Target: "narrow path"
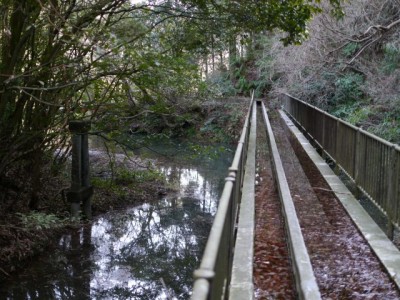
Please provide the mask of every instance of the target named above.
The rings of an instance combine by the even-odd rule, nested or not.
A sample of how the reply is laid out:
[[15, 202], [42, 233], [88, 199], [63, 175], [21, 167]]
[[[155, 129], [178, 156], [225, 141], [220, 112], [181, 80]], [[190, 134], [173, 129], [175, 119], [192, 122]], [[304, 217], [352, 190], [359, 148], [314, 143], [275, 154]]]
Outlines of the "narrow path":
[[[310, 146], [300, 132], [296, 132], [288, 120], [283, 121], [277, 111], [270, 111], [268, 118], [264, 105], [257, 102], [252, 107], [249, 142], [236, 239], [233, 255], [232, 273], [229, 289], [229, 297], [233, 299], [283, 299], [328, 300], [353, 299], [400, 300], [400, 292], [392, 278], [396, 278], [392, 268], [387, 267], [386, 259], [379, 260], [369, 245], [370, 237], [372, 231], [358, 230], [355, 221], [359, 224], [361, 219], [371, 225], [366, 215], [356, 214], [349, 207], [349, 203], [343, 200], [343, 195], [350, 196], [345, 187], [337, 188], [340, 184], [339, 180], [322, 160], [317, 160], [317, 154], [311, 151]], [[223, 274], [219, 277], [215, 276], [211, 299], [215, 297], [227, 282]], [[204, 277], [198, 283], [202, 284], [199, 297], [192, 299], [206, 299], [209, 285], [208, 278]], [[230, 189], [224, 200], [224, 214], [227, 210]], [[203, 268], [206, 273], [210, 270], [225, 271], [230, 268], [209, 268]], [[378, 239], [380, 245], [390, 248], [391, 243], [385, 244], [386, 239]], [[228, 188], [232, 189], [233, 185], [230, 180]], [[245, 144], [244, 137], [238, 145]], [[347, 212], [354, 216], [354, 222]], [[244, 129], [248, 129], [247, 121]], [[325, 180], [319, 170], [325, 175]], [[208, 240], [215, 241], [217, 237]], [[331, 192], [331, 188], [338, 193]], [[257, 106], [257, 119], [255, 112]], [[315, 166], [313, 161], [318, 161]]]
[[256, 158], [257, 168], [257, 177], [255, 201], [256, 215], [254, 265], [254, 269], [255, 299], [295, 299], [295, 291], [294, 280], [292, 274], [292, 267], [290, 262], [285, 230], [285, 225], [282, 214], [282, 209], [271, 165], [270, 154], [264, 122], [260, 110], [258, 110], [257, 123], [257, 154]]
[[[290, 138], [285, 127], [276, 113], [272, 113], [271, 121], [283, 164], [306, 244], [320, 291], [323, 299], [400, 299], [400, 294], [374, 254], [345, 211], [333, 193], [324, 191], [330, 189], [317, 170], [296, 144], [295, 140]], [[255, 273], [255, 283], [263, 280], [262, 275]], [[263, 261], [255, 256], [256, 270]], [[264, 225], [257, 223], [257, 228]], [[262, 296], [258, 299], [269, 299]], [[264, 218], [260, 217], [257, 222]]]

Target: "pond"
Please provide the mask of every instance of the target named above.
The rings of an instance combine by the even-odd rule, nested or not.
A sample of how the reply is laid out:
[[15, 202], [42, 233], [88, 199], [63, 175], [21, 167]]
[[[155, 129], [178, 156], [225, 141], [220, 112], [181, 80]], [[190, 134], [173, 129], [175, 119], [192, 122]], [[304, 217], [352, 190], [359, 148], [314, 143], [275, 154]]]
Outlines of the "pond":
[[[234, 152], [225, 147], [206, 147], [204, 152], [199, 145], [172, 143], [159, 146], [156, 151], [150, 151], [145, 155], [154, 157], [158, 155], [162, 155], [159, 171], [166, 175], [167, 180], [177, 187], [178, 193], [161, 196], [157, 199], [149, 199], [148, 203], [122, 211], [111, 212], [95, 219], [92, 223], [73, 230], [60, 239], [57, 247], [52, 248], [51, 252], [38, 257], [25, 269], [11, 278], [5, 285], [0, 287], [0, 299], [189, 299], [191, 291], [193, 270], [198, 267], [218, 204], [218, 200], [224, 184], [224, 180]], [[200, 155], [192, 155], [198, 151]]]

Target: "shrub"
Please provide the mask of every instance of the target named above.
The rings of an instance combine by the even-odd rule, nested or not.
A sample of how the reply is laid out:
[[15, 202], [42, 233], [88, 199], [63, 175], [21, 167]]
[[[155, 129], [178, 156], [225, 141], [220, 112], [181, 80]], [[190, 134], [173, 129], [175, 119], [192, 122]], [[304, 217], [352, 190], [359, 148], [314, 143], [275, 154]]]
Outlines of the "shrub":
[[353, 56], [356, 52], [357, 51], [360, 49], [360, 45], [357, 43], [352, 42], [348, 44], [343, 48], [342, 52], [344, 55], [344, 56], [348, 57], [348, 58]]
[[382, 62], [382, 70], [385, 74], [389, 74], [396, 70], [396, 69], [400, 68], [400, 49], [394, 45], [392, 44], [387, 44], [384, 48], [384, 58]]
[[215, 72], [210, 75], [209, 76], [207, 80], [208, 83], [212, 93], [217, 95], [218, 96], [233, 96], [236, 94], [236, 90], [233, 84], [229, 78], [229, 74], [226, 72]]
[[383, 138], [388, 141], [393, 143], [400, 144], [400, 122], [397, 121], [389, 118], [385, 118], [384, 120], [375, 126], [368, 128], [368, 132], [369, 131]]
[[65, 224], [65, 220], [63, 220], [53, 214], [47, 214], [40, 212], [32, 212], [28, 214], [17, 213], [20, 219], [22, 224], [25, 228], [32, 229], [40, 230], [44, 229], [57, 228]]
[[332, 99], [332, 104], [336, 105], [346, 103], [350, 103], [359, 100], [363, 99], [363, 93], [361, 88], [364, 81], [363, 77], [359, 74], [355, 73], [348, 73], [336, 79], [335, 85], [336, 89], [334, 95]]

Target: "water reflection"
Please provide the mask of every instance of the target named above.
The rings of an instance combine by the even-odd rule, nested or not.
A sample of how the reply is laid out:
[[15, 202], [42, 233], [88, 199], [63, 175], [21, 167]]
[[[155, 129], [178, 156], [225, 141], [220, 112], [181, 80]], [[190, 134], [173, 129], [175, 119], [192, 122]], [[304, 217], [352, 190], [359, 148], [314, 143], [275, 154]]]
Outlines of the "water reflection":
[[179, 193], [121, 212], [112, 212], [94, 221], [92, 225], [73, 230], [70, 234], [63, 236], [58, 245], [50, 254], [38, 258], [29, 269], [17, 275], [4, 286], [0, 287], [0, 299], [188, 299], [191, 291], [193, 270], [197, 267], [210, 229], [212, 220], [217, 208], [217, 200], [221, 191], [229, 160], [217, 159], [213, 162], [199, 162], [198, 166], [185, 167], [172, 165], [165, 165], [160, 168], [170, 182], [179, 188]]

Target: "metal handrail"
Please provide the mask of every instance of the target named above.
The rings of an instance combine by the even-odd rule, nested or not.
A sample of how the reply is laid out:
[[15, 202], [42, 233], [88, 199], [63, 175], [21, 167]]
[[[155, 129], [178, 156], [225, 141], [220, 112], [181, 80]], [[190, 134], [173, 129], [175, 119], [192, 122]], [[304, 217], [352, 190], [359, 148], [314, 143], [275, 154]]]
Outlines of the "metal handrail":
[[353, 179], [359, 190], [368, 196], [372, 201], [388, 218], [387, 235], [392, 239], [394, 227], [400, 225], [400, 149], [399, 145], [393, 144], [368, 132], [349, 123], [339, 119], [299, 99], [287, 94], [282, 94], [282, 101], [284, 110], [311, 136], [319, 147], [339, 166], [344, 170], [349, 177]]
[[231, 167], [229, 169], [222, 194], [219, 201], [219, 204], [199, 268], [194, 271], [194, 279], [193, 292], [191, 298], [193, 300], [218, 299], [223, 299], [227, 294], [230, 278], [234, 245], [235, 225], [237, 220], [238, 206], [240, 201], [244, 170], [244, 164], [247, 154], [247, 146], [250, 128], [251, 109], [254, 102], [254, 91], [251, 97], [249, 109], [244, 124]]

